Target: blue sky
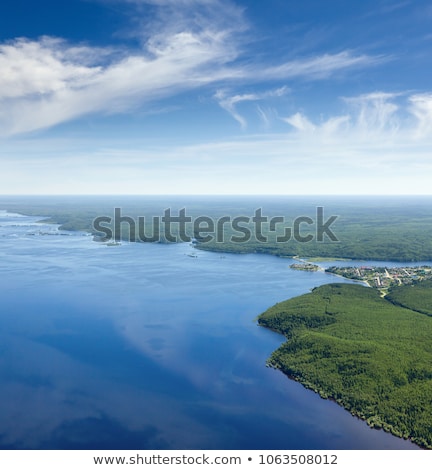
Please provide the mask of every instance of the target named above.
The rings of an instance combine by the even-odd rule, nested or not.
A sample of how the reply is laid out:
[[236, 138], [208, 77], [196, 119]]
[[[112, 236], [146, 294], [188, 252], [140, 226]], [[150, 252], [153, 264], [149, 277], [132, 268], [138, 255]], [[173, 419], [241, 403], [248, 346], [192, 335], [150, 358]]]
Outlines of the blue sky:
[[3, 5], [0, 20], [0, 193], [7, 194], [432, 194], [432, 5], [429, 1], [383, 0], [348, 2], [344, 0], [249, 0], [16, 0]]

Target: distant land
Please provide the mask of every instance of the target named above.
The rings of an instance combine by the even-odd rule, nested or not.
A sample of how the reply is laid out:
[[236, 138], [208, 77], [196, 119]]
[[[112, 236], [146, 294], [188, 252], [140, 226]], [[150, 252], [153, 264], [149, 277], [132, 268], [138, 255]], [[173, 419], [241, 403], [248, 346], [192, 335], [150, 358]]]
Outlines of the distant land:
[[[0, 196], [0, 208], [28, 215], [38, 215], [66, 230], [82, 230], [96, 234], [91, 224], [95, 218], [101, 216], [112, 216], [115, 207], [122, 207], [122, 213], [133, 218], [146, 216], [146, 230], [152, 230], [152, 216], [161, 216], [165, 208], [171, 208], [174, 213], [184, 207], [192, 217], [207, 216], [215, 220], [225, 216], [252, 216], [257, 208], [262, 208], [262, 213], [270, 217], [285, 217], [286, 224], [278, 225], [275, 232], [270, 231], [268, 225], [263, 224], [263, 235], [268, 239], [264, 244], [253, 237], [244, 243], [236, 243], [229, 239], [237, 233], [227, 226], [223, 242], [195, 240], [197, 249], [221, 252], [246, 253], [262, 253], [285, 257], [318, 258], [411, 262], [432, 261], [432, 196], [391, 197], [353, 196], [308, 196], [231, 196], [125, 196], [121, 197], [107, 196]], [[292, 239], [283, 243], [277, 242], [276, 237], [282, 235], [286, 226], [290, 226], [294, 218], [304, 216], [314, 218], [317, 206], [324, 207], [325, 218], [336, 215], [337, 219], [331, 227], [339, 241], [335, 242], [325, 237], [323, 241], [298, 242]], [[132, 233], [127, 225], [122, 225], [115, 238], [135, 241], [138, 234]], [[301, 236], [314, 235], [315, 226], [301, 224]], [[190, 226], [187, 233], [191, 240], [196, 236]]]

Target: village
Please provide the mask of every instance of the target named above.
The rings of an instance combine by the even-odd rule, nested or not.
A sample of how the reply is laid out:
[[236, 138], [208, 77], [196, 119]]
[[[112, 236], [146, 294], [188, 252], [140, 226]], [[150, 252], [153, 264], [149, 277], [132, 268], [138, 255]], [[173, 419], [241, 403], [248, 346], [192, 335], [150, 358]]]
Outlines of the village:
[[370, 267], [366, 266], [354, 267], [338, 267], [334, 266], [324, 270], [329, 273], [339, 275], [350, 279], [362, 281], [373, 287], [380, 289], [385, 289], [399, 285], [408, 285], [426, 280], [432, 280], [432, 266], [423, 266], [401, 267]]

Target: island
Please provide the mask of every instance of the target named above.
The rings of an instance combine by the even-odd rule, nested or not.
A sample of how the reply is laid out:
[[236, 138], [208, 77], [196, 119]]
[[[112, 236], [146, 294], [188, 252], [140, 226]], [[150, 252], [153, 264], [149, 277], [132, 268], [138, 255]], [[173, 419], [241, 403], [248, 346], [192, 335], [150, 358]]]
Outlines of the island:
[[356, 416], [364, 420], [373, 428], [381, 428], [399, 437], [409, 439], [423, 448], [432, 448], [432, 281], [426, 280], [416, 283], [394, 286], [384, 298], [379, 290], [358, 284], [334, 283], [314, 288], [310, 293], [278, 303], [259, 316], [258, 324], [285, 335], [287, 341], [270, 356], [268, 364], [317, 393], [323, 398], [332, 399]]
[[321, 268], [317, 265], [311, 263], [305, 262], [301, 263], [294, 263], [290, 265], [290, 268], [296, 270], [304, 271], [313, 272], [320, 270]]

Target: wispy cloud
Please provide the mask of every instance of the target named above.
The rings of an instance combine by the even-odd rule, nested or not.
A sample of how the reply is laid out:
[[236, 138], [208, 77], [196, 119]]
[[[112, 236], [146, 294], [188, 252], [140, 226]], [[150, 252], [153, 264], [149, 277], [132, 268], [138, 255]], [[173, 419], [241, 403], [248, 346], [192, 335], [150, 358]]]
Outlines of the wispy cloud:
[[392, 13], [392, 12], [406, 7], [410, 5], [411, 5], [411, 1], [407, 0], [407, 1], [396, 2], [384, 3], [380, 9], [381, 12], [385, 14]]
[[[73, 193], [79, 179], [81, 192], [88, 194], [192, 194], [405, 194], [430, 194], [430, 176], [432, 169], [430, 150], [432, 143], [431, 133], [419, 135], [417, 131], [421, 121], [411, 112], [411, 121], [404, 128], [404, 114], [400, 114], [401, 124], [391, 135], [384, 128], [367, 136], [359, 125], [359, 108], [352, 106], [345, 115], [333, 116], [319, 123], [299, 113], [291, 118], [291, 127], [284, 133], [259, 135], [186, 145], [149, 146], [147, 142], [134, 142], [133, 149], [105, 139], [93, 148], [78, 148], [79, 142], [73, 142], [74, 147], [58, 161], [56, 153], [64, 152], [65, 142], [59, 141], [24, 140], [20, 143], [14, 143], [12, 153], [4, 145], [0, 183], [4, 191], [12, 193]], [[404, 113], [411, 104], [410, 99], [399, 105], [399, 113]], [[48, 147], [51, 155], [45, 154]]]
[[37, 42], [20, 39], [0, 46], [0, 68], [2, 72], [0, 76], [0, 99], [41, 96], [52, 93], [59, 92], [67, 88], [73, 88], [87, 84], [100, 72], [101, 68], [97, 66], [88, 66], [84, 64], [94, 61], [101, 50], [86, 48], [66, 47], [62, 40], [47, 37], [43, 37]]
[[226, 91], [222, 90], [218, 90], [215, 95], [216, 98], [220, 106], [224, 109], [240, 124], [244, 130], [247, 126], [247, 120], [236, 110], [236, 105], [242, 102], [253, 101], [257, 101], [274, 97], [280, 97], [289, 92], [288, 87], [282, 87], [277, 89], [259, 93], [237, 94], [239, 95], [228, 96]]
[[392, 100], [398, 96], [398, 94], [390, 93], [376, 92], [352, 98], [344, 98], [345, 102], [356, 108], [358, 112], [356, 119], [358, 128], [366, 132], [374, 131], [375, 132], [384, 130], [393, 131], [399, 127], [399, 121], [395, 114], [399, 108]]
[[257, 112], [262, 122], [265, 129], [269, 129], [271, 124], [271, 117], [275, 115], [275, 111], [272, 109], [264, 109], [259, 105], [257, 105]]
[[289, 117], [285, 118], [282, 119], [296, 129], [300, 131], [314, 131], [315, 127], [309, 119], [305, 116], [299, 112], [298, 112], [293, 115]]
[[[388, 139], [397, 133], [399, 129], [405, 133], [409, 128], [412, 135], [418, 131], [420, 121], [429, 122], [428, 114], [421, 109], [428, 106], [428, 101], [427, 97], [416, 98], [411, 96], [408, 101], [412, 105], [403, 107], [393, 102], [404, 94], [375, 92], [354, 97], [343, 97], [342, 101], [346, 103], [348, 107], [347, 114], [331, 117], [318, 123], [313, 123], [303, 114], [298, 112], [291, 116], [282, 119], [298, 131], [328, 136], [339, 133], [350, 134], [350, 140], [355, 133], [356, 139], [362, 139], [366, 140], [378, 136]], [[411, 115], [410, 123], [405, 122], [405, 115], [408, 111]], [[417, 114], [417, 119], [411, 119]]]
[[[220, 10], [211, 18], [197, 14], [188, 16], [188, 8], [182, 8], [176, 2], [152, 2], [169, 8], [169, 16], [162, 6], [152, 24], [140, 25], [134, 34], [142, 40], [140, 48], [126, 49], [97, 48], [72, 44], [58, 38], [43, 37], [38, 40], [16, 39], [0, 45], [0, 110], [0, 134], [9, 135], [42, 129], [91, 113], [121, 113], [163, 98], [217, 81], [230, 78], [235, 72], [228, 66], [237, 56], [234, 23], [242, 30], [241, 11], [231, 7], [229, 20], [222, 25]], [[220, 0], [209, 2], [182, 2], [183, 5], [201, 3], [207, 15], [212, 15]]]
[[[75, 140], [65, 154], [65, 141], [22, 140], [2, 146], [2, 170], [0, 176], [0, 184], [4, 191], [11, 193], [30, 192], [72, 193], [78, 179], [82, 193], [95, 194], [147, 193], [152, 194], [347, 194], [430, 194], [432, 130], [432, 94], [401, 94], [377, 92], [371, 94], [341, 99], [344, 114], [337, 114], [318, 120], [299, 112], [283, 119], [289, 125], [285, 133], [273, 133], [184, 145], [149, 147], [148, 142], [134, 142], [133, 149], [111, 142], [106, 137], [89, 150], [87, 142], [81, 149]], [[240, 94], [234, 103], [245, 101]], [[59, 161], [56, 153], [64, 153]]]
[[288, 61], [279, 65], [268, 67], [263, 70], [257, 75], [262, 78], [273, 79], [284, 79], [302, 77], [313, 80], [328, 78], [336, 72], [346, 69], [358, 67], [372, 66], [389, 60], [389, 57], [379, 56], [372, 56], [363, 54], [357, 55], [351, 51], [342, 51], [335, 54], [328, 54]]
[[[144, 23], [133, 32], [141, 45], [135, 49], [109, 48], [98, 48], [87, 45], [69, 43], [59, 38], [45, 37], [35, 40], [19, 38], [0, 45], [0, 135], [14, 135], [43, 129], [93, 113], [106, 114], [121, 113], [144, 107], [150, 102], [164, 99], [185, 91], [213, 84], [218, 87], [272, 80], [278, 81], [301, 76], [309, 80], [328, 78], [338, 71], [354, 67], [364, 67], [374, 65], [383, 59], [346, 51], [290, 61], [272, 65], [239, 60], [244, 52], [242, 35], [248, 26], [242, 9], [224, 0], [117, 0], [135, 4], [152, 4], [157, 12], [152, 18], [153, 23]], [[246, 120], [236, 108], [241, 102], [261, 100], [265, 95], [243, 93], [231, 96], [222, 91], [215, 93], [220, 105], [245, 128]]]
[[[151, 100], [163, 98], [188, 89], [198, 87], [213, 81], [212, 67], [219, 67], [232, 57], [224, 43], [223, 32], [216, 36], [203, 31], [200, 35], [186, 32], [148, 42], [146, 49], [138, 53], [124, 54], [107, 65], [84, 65], [90, 55], [99, 53], [86, 47], [80, 50], [62, 41], [50, 38], [43, 38], [39, 41], [19, 40], [0, 47], [0, 65], [2, 72], [0, 79], [0, 123], [3, 134], [13, 134], [42, 129], [90, 113], [117, 113], [132, 109]], [[228, 69], [222, 76], [228, 79]]]
[[432, 93], [427, 94], [417, 94], [410, 97], [409, 100], [411, 105], [410, 106], [409, 111], [415, 116], [417, 120], [416, 137], [422, 138], [423, 137], [432, 135]]

